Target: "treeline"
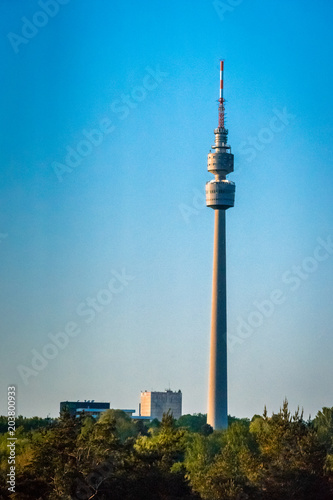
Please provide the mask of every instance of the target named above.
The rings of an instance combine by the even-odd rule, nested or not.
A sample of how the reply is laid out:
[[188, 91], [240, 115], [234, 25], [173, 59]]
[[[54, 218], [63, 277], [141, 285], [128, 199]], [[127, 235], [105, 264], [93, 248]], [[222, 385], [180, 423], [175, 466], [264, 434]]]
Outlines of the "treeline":
[[[25, 417], [19, 415], [16, 419], [16, 427], [19, 428], [25, 432], [32, 430], [35, 430], [42, 427], [48, 427], [52, 423], [54, 419], [48, 418], [41, 418], [36, 416], [31, 418]], [[6, 433], [8, 428], [8, 421], [6, 416], [0, 416], [0, 434]]]
[[301, 412], [290, 414], [286, 400], [280, 411], [269, 417], [266, 410], [262, 416], [255, 415], [252, 420], [232, 418], [227, 431], [213, 431], [207, 423], [205, 415], [184, 415], [176, 422], [169, 413], [164, 416], [161, 423], [154, 421], [147, 426], [144, 422], [132, 420], [120, 410], [109, 410], [102, 414], [98, 421], [86, 416], [75, 418], [66, 413], [56, 420], [37, 419], [31, 427], [27, 418], [16, 432], [16, 492], [9, 494], [6, 484], [6, 475], [8, 471], [6, 443], [8, 435], [4, 432], [0, 437], [0, 454], [1, 458], [0, 483], [0, 499], [39, 500], [163, 500], [181, 499], [197, 500], [331, 500], [333, 496], [333, 408], [323, 408], [312, 421], [305, 421]]

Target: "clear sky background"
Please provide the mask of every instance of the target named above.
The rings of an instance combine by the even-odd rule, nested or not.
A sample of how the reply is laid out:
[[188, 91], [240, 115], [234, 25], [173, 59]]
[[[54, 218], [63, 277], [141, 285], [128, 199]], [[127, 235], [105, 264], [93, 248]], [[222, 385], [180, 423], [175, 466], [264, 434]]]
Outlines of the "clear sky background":
[[[58, 416], [59, 401], [86, 399], [110, 401], [111, 407], [137, 409], [141, 390], [182, 389], [184, 413], [206, 412], [208, 371], [214, 212], [204, 206], [204, 184], [213, 177], [207, 172], [207, 154], [214, 140], [219, 82], [219, 59], [225, 58], [225, 91], [229, 139], [235, 159], [236, 204], [227, 214], [228, 307], [229, 355], [229, 413], [241, 417], [262, 413], [265, 403], [269, 412], [277, 411], [286, 396], [292, 409], [303, 405], [306, 418], [325, 406], [333, 406], [332, 353], [333, 240], [332, 89], [332, 37], [333, 7], [328, 1], [280, 0], [226, 0], [218, 5], [204, 0], [137, 1], [69, 0], [47, 6], [48, 14], [40, 14], [42, 1], [2, 0], [0, 6], [0, 154], [1, 158], [0, 223], [1, 413], [6, 414], [6, 386], [17, 384], [18, 413], [28, 416]], [[49, 347], [51, 336], [70, 328], [75, 322], [77, 336], [57, 335], [69, 343], [62, 349]], [[63, 171], [69, 148], [78, 149], [86, 156], [76, 157], [77, 167]], [[33, 356], [44, 351], [50, 358], [33, 369]], [[86, 133], [105, 127], [87, 146]], [[34, 370], [21, 377], [18, 366]], [[97, 299], [95, 312], [86, 300]], [[123, 284], [112, 272], [126, 276]], [[111, 279], [112, 292], [105, 292]]]

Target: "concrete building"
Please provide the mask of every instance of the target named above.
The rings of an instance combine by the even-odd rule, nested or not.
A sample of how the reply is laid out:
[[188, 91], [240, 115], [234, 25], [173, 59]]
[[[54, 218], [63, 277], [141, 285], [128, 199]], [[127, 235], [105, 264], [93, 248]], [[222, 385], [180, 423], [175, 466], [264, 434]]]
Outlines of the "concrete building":
[[220, 61], [220, 68], [219, 126], [214, 130], [215, 138], [215, 143], [211, 148], [215, 151], [208, 154], [208, 171], [214, 175], [215, 179], [206, 183], [206, 205], [215, 211], [213, 267], [212, 306], [210, 356], [207, 423], [215, 429], [222, 429], [228, 427], [227, 384], [227, 318], [226, 295], [226, 240], [225, 213], [227, 209], [234, 206], [235, 190], [235, 184], [225, 178], [234, 170], [234, 158], [230, 147], [227, 143], [228, 131], [225, 127], [224, 120], [223, 76], [224, 62]]
[[148, 391], [141, 392], [141, 401], [139, 407], [139, 415], [143, 417], [149, 417], [152, 419], [156, 418], [161, 421], [164, 413], [168, 412], [170, 410], [174, 418], [177, 419], [182, 415], [182, 394], [180, 390], [178, 392], [174, 392], [170, 390], [167, 390], [163, 392], [146, 392]]

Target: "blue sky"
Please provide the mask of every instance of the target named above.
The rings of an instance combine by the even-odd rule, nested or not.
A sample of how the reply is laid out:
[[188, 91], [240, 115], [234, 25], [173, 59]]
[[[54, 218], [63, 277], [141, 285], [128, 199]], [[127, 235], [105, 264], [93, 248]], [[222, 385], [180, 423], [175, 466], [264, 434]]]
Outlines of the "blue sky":
[[140, 390], [182, 389], [184, 413], [206, 412], [209, 344], [214, 211], [204, 207], [204, 184], [212, 178], [205, 165], [216, 127], [220, 59], [225, 58], [225, 91], [229, 139], [235, 159], [236, 204], [227, 214], [229, 373], [229, 412], [240, 417], [278, 409], [286, 396], [292, 408], [303, 405], [306, 416], [333, 404], [332, 363], [333, 204], [332, 199], [332, 6], [327, 1], [227, 1], [137, 2], [69, 0], [0, 2], [1, 70], [0, 82], [1, 123], [0, 248], [1, 275], [0, 312], [2, 320], [0, 413], [4, 413], [7, 385], [17, 384], [18, 412], [25, 415], [56, 416], [62, 400], [92, 399], [110, 401], [113, 408], [138, 408]]

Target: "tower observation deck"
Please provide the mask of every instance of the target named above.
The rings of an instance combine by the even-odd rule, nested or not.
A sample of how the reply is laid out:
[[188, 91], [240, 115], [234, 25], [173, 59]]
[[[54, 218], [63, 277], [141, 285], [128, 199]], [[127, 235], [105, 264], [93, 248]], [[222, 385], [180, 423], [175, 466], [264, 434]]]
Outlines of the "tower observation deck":
[[219, 111], [219, 126], [214, 130], [215, 138], [215, 143], [211, 148], [215, 151], [208, 154], [208, 171], [214, 175], [214, 179], [206, 183], [206, 206], [215, 209], [214, 242], [213, 268], [212, 307], [210, 355], [207, 422], [215, 429], [227, 428], [228, 422], [227, 383], [227, 323], [226, 300], [226, 246], [225, 211], [229, 208], [234, 206], [235, 190], [235, 184], [231, 181], [227, 180], [226, 176], [234, 171], [234, 157], [231, 152], [231, 148], [227, 143], [228, 130], [224, 127], [224, 107], [223, 86], [224, 62], [220, 60], [220, 84]]

